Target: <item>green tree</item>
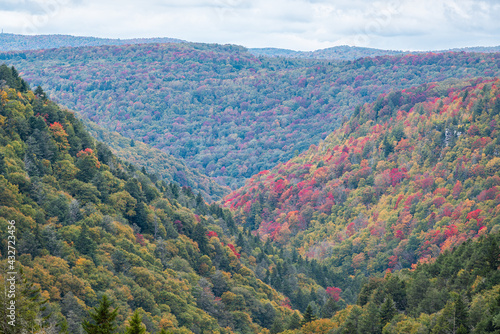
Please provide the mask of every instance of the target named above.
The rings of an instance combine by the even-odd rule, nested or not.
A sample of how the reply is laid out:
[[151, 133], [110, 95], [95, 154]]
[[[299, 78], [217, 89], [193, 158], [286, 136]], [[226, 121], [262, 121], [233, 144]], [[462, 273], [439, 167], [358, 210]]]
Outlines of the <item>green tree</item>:
[[143, 334], [147, 331], [145, 327], [142, 323], [142, 318], [140, 315], [138, 310], [136, 310], [132, 316], [130, 320], [126, 330], [126, 334]]
[[331, 318], [339, 309], [339, 307], [333, 298], [328, 298], [327, 302], [322, 306], [321, 310], [321, 314], [322, 318]]
[[300, 315], [296, 312], [294, 312], [290, 317], [288, 324], [288, 329], [292, 330], [297, 329], [301, 327], [301, 322]]
[[365, 305], [364, 310], [359, 322], [359, 331], [362, 333], [370, 333], [374, 334], [381, 333], [380, 315], [378, 307], [373, 300], [369, 302], [369, 303]]
[[[45, 304], [48, 300], [42, 300], [39, 288], [35, 288], [33, 284], [28, 282], [23, 272], [22, 268], [18, 268], [19, 275], [15, 276], [0, 271], [0, 299], [0, 333], [10, 334], [33, 333], [37, 332], [43, 328], [46, 324], [47, 320], [50, 315], [44, 317], [40, 316], [45, 309]], [[15, 297], [9, 293], [10, 282], [15, 282], [16, 288]], [[12, 302], [15, 302], [14, 306], [16, 317], [12, 319], [11, 314]], [[7, 263], [3, 261], [0, 264], [0, 268], [7, 268]]]
[[380, 319], [382, 328], [383, 327], [389, 322], [390, 322], [397, 312], [395, 307], [394, 302], [390, 296], [387, 296], [384, 302], [381, 307], [380, 314]]
[[316, 320], [316, 316], [314, 315], [312, 306], [309, 304], [306, 309], [303, 315], [303, 320], [302, 318], [301, 324], [302, 326], [306, 324], [315, 320]]
[[198, 245], [199, 249], [202, 254], [207, 254], [209, 249], [208, 246], [208, 242], [207, 231], [205, 227], [203, 226], [201, 222], [197, 224], [196, 223], [193, 234], [192, 239], [198, 243]]
[[118, 312], [118, 307], [111, 312], [111, 303], [106, 295], [103, 295], [99, 306], [94, 308], [94, 310], [89, 312], [89, 316], [90, 320], [86, 320], [81, 324], [86, 333], [91, 334], [109, 334], [114, 332], [116, 328], [114, 323]]
[[75, 243], [75, 246], [78, 251], [83, 254], [88, 255], [92, 255], [94, 251], [96, 246], [94, 241], [91, 238], [89, 233], [87, 224], [83, 222], [81, 229], [80, 234], [78, 238]]

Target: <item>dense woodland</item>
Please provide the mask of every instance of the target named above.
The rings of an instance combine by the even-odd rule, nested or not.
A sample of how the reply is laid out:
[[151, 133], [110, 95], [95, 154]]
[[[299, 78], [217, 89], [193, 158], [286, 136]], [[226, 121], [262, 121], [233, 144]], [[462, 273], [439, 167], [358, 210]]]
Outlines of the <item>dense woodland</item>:
[[[315, 118], [307, 118], [308, 103], [286, 112], [305, 121], [303, 131], [292, 134], [305, 137], [306, 125], [315, 137], [314, 126], [326, 121], [325, 110], [339, 114], [331, 120], [338, 129], [320, 137], [307, 151], [251, 177], [243, 187], [226, 196], [221, 203], [206, 204], [203, 195], [221, 196], [223, 191], [200, 174], [145, 145], [147, 138], [130, 139], [88, 123], [90, 133], [74, 113], [58, 108], [41, 86], [33, 89], [14, 67], [0, 65], [0, 252], [5, 269], [10, 221], [14, 220], [17, 231], [18, 311], [20, 322], [14, 331], [6, 325], [6, 307], [0, 309], [0, 333], [281, 333], [500, 333], [500, 219], [500, 159], [499, 154], [500, 80], [485, 78], [434, 82], [372, 96], [386, 90], [403, 76], [424, 77], [442, 80], [449, 77], [492, 76], [497, 72], [498, 56], [460, 53], [432, 54], [414, 56], [366, 58], [354, 62], [329, 64], [315, 61], [256, 58], [233, 46], [170, 45], [152, 46], [152, 57], [176, 54], [178, 64], [198, 69], [177, 80], [179, 84], [194, 83], [200, 65], [208, 71], [220, 70], [221, 55], [226, 55], [222, 81], [216, 87], [243, 72], [250, 75], [244, 80], [279, 76], [292, 83], [282, 91], [292, 93], [294, 75], [316, 70], [321, 80], [311, 75], [298, 96], [312, 89], [306, 100], [316, 104], [311, 83], [321, 92], [325, 80], [344, 70], [376, 71], [379, 83], [361, 93], [349, 90], [357, 98], [343, 102], [327, 103]], [[247, 105], [247, 115], [235, 104], [231, 127], [244, 115], [246, 124], [282, 122], [278, 112], [259, 115], [259, 105]], [[70, 54], [69, 49], [0, 55], [17, 60], [53, 52], [43, 74], [50, 79], [57, 72], [49, 63]], [[161, 114], [156, 122], [137, 121], [133, 111], [128, 119], [153, 128], [166, 121]], [[333, 81], [328, 89], [339, 89], [332, 98], [338, 99], [349, 85]], [[73, 53], [73, 58], [83, 58], [82, 67], [100, 57]], [[190, 100], [185, 106], [205, 108], [211, 101]], [[124, 149], [117, 155], [96, 137]], [[276, 82], [268, 79], [259, 90], [269, 93]], [[227, 108], [212, 111], [213, 120], [222, 119]], [[126, 45], [122, 50], [139, 53], [143, 47]], [[153, 97], [163, 86], [151, 86], [147, 92]], [[116, 47], [85, 49], [106, 53]], [[4, 291], [0, 291], [0, 305], [7, 301]], [[103, 60], [102, 71], [112, 73]], [[219, 129], [215, 121], [204, 127]], [[6, 272], [0, 271], [0, 280], [6, 280]], [[109, 109], [104, 118], [113, 122]], [[86, 97], [80, 94], [82, 107]]]
[[[418, 268], [417, 263], [433, 265], [432, 275], [443, 269], [442, 275], [452, 275], [447, 269], [438, 267], [449, 263], [435, 260], [438, 255], [450, 251], [467, 240], [498, 233], [500, 200], [499, 188], [498, 125], [500, 114], [500, 96], [499, 79], [429, 84], [380, 96], [376, 102], [358, 107], [353, 117], [324, 141], [288, 162], [254, 176], [244, 187], [225, 198], [225, 205], [238, 213], [237, 221], [278, 244], [299, 250], [300, 255], [319, 260], [331, 270], [354, 280], [378, 273], [396, 272], [398, 277]], [[491, 263], [488, 273], [480, 274], [482, 270], [460, 266], [460, 261], [455, 261], [453, 270], [462, 271], [464, 282], [468, 284], [490, 281], [486, 287], [496, 294], [498, 281], [498, 243], [494, 241], [489, 252], [480, 253], [469, 244], [468, 255], [474, 252], [478, 267]], [[432, 314], [442, 309], [449, 298], [449, 290], [434, 286], [441, 296], [429, 295], [431, 305], [398, 310], [416, 317], [422, 312]], [[352, 283], [347, 280], [336, 286], [344, 290], [339, 296], [352, 291]], [[477, 260], [477, 256], [488, 256], [487, 262]], [[420, 303], [422, 295], [407, 303]], [[448, 285], [447, 278], [433, 283]], [[462, 289], [455, 282], [451, 289]]]
[[117, 45], [136, 44], [169, 43], [183, 43], [184, 41], [173, 38], [146, 38], [124, 39], [115, 39], [79, 36], [65, 35], [22, 35], [2, 32], [0, 35], [0, 51], [15, 51], [30, 50], [47, 49], [67, 47], [97, 46], [102, 45]]
[[[41, 88], [31, 91], [15, 70], [2, 66], [0, 80], [4, 85], [1, 90], [0, 117], [0, 253], [6, 258], [9, 221], [14, 220], [17, 231], [17, 263], [25, 274], [18, 284], [23, 294], [17, 298], [23, 330], [36, 331], [82, 333], [82, 325], [92, 312], [106, 296], [117, 313], [115, 321], [119, 331], [125, 330], [128, 318], [137, 310], [148, 332], [195, 333], [209, 332], [232, 333], [256, 333], [277, 323], [300, 319], [299, 313], [293, 310], [287, 297], [264, 282], [271, 271], [285, 263], [297, 266], [304, 259], [281, 251], [236, 226], [230, 212], [214, 204], [209, 206], [188, 187], [181, 188], [174, 183], [169, 184], [116, 158], [106, 146], [92, 138], [73, 114], [62, 110], [49, 100]], [[320, 291], [326, 303], [329, 294], [311, 278], [311, 266], [307, 260], [308, 265], [300, 267], [297, 284]], [[11, 333], [6, 324], [5, 293], [0, 293], [2, 307], [0, 312], [2, 332]], [[7, 278], [2, 270], [1, 281]]]
[[188, 167], [184, 161], [140, 141], [132, 140], [123, 136], [116, 132], [107, 130], [90, 121], [86, 120], [85, 124], [91, 135], [98, 140], [108, 144], [113, 153], [117, 155], [118, 157], [135, 165], [144, 168], [167, 182], [174, 182], [182, 186], [186, 186], [191, 188], [196, 192], [200, 192], [205, 200], [211, 203], [220, 200], [226, 195], [230, 193], [230, 188], [219, 185], [211, 178], [203, 174], [197, 169]]
[[497, 86], [499, 81], [495, 79], [423, 85], [415, 88], [380, 96], [376, 102], [358, 107], [353, 117], [324, 141], [286, 163], [252, 177], [244, 187], [225, 198], [225, 205], [236, 211], [238, 220], [253, 231], [278, 243], [296, 247], [303, 256], [324, 260], [348, 275], [363, 274], [390, 269], [410, 268], [415, 262], [428, 260], [466, 240], [498, 229], [499, 177], [498, 124], [500, 120], [500, 90]]
[[178, 44], [160, 44], [89, 47], [3, 53], [0, 56], [9, 66], [14, 64], [33, 87], [41, 85], [55, 101], [76, 111], [110, 131], [116, 131], [128, 138], [143, 142], [185, 160], [190, 167], [198, 168], [201, 172], [234, 189], [244, 184], [244, 180], [281, 162], [285, 162], [317, 143], [341, 125], [344, 118], [350, 116], [357, 105], [376, 100], [379, 94], [420, 84], [452, 78], [488, 77], [499, 75], [499, 54], [449, 53], [375, 57], [348, 62], [255, 57], [242, 47], [232, 45]]
[[[356, 60], [360, 58], [383, 56], [390, 56], [421, 53], [427, 53], [431, 51], [412, 52], [407, 51], [387, 50], [363, 47], [359, 47], [343, 45], [329, 48], [312, 51], [296, 51], [287, 49], [271, 48], [260, 48], [248, 49], [251, 53], [257, 56], [294, 58], [318, 59], [339, 60]], [[500, 46], [495, 47], [481, 47], [459, 48], [444, 50], [437, 50], [432, 52], [436, 53], [455, 52], [495, 53], [500, 51]]]

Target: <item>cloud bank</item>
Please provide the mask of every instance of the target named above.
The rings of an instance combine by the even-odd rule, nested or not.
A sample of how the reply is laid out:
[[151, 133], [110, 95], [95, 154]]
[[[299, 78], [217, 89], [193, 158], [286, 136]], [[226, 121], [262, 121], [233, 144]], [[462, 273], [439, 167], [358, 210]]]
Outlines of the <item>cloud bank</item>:
[[0, 26], [5, 32], [31, 34], [65, 34], [113, 38], [166, 37], [178, 38], [196, 42], [240, 44], [249, 47], [275, 47], [299, 50], [312, 50], [344, 44], [398, 50], [431, 50], [470, 46], [489, 46], [500, 45], [500, 4], [495, 0], [393, 0], [383, 1], [361, 0], [200, 0], [145, 0], [139, 1], [123, 0], [119, 2], [106, 0], [0, 0]]

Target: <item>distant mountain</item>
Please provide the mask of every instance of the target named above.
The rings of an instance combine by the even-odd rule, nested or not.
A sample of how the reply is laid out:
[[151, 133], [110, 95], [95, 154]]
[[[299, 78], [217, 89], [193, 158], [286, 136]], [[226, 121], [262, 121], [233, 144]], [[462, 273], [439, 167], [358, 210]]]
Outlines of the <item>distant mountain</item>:
[[0, 53], [0, 60], [16, 67], [33, 88], [41, 84], [55, 101], [77, 111], [106, 129], [145, 143], [186, 161], [187, 165], [198, 169], [221, 184], [235, 189], [243, 185], [246, 178], [287, 160], [323, 139], [351, 115], [356, 105], [374, 101], [381, 93], [448, 78], [465, 78], [500, 75], [500, 54], [449, 53], [367, 57], [352, 61], [256, 57], [241, 46], [186, 43], [87, 47]]
[[344, 45], [312, 51], [295, 51], [286, 49], [270, 48], [255, 48], [249, 49], [249, 52], [257, 56], [277, 57], [294, 58], [316, 59], [337, 60], [354, 60], [359, 58], [392, 55], [398, 55], [406, 53], [402, 51], [383, 50], [374, 48], [356, 47]]
[[185, 41], [173, 38], [146, 38], [124, 39], [97, 38], [95, 37], [85, 37], [66, 35], [24, 35], [5, 33], [0, 33], [0, 51], [14, 51], [31, 50], [48, 49], [66, 47], [97, 46], [104, 45], [115, 45], [138, 44], [165, 43], [184, 43]]
[[387, 50], [362, 47], [355, 47], [345, 45], [311, 51], [297, 51], [285, 49], [273, 48], [253, 48], [249, 49], [249, 52], [257, 56], [296, 58], [315, 59], [338, 60], [353, 60], [365, 57], [373, 57], [391, 55], [417, 54], [426, 53], [462, 52], [475, 53], [489, 53], [500, 52], [500, 46], [490, 47], [476, 47], [456, 48], [448, 50], [426, 51], [409, 51]]

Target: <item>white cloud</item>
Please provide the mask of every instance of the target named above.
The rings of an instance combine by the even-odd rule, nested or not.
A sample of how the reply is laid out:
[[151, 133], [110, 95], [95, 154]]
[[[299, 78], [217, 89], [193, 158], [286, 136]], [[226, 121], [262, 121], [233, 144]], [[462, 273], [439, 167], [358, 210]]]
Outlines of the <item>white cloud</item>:
[[303, 50], [310, 50], [344, 44], [394, 49], [440, 49], [463, 46], [486, 45], [500, 45], [500, 23], [497, 19], [500, 13], [500, 5], [494, 0], [386, 0], [382, 1], [356, 0], [174, 0], [167, 1], [155, 0], [123, 0], [119, 2], [104, 0], [0, 0], [0, 27], [9, 32], [46, 34], [51, 33], [120, 38], [145, 37], [171, 37], [200, 42], [232, 43], [253, 47], [278, 47]]

